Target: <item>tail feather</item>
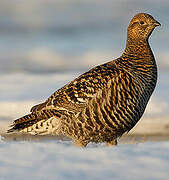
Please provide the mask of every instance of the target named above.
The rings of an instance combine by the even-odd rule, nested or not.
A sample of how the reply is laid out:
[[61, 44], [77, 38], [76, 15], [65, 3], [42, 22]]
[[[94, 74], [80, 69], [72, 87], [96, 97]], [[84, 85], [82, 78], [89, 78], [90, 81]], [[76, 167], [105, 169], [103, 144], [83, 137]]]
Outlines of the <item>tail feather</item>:
[[54, 116], [60, 118], [63, 113], [58, 111], [54, 109], [53, 110], [51, 109], [46, 109], [48, 110], [43, 110], [39, 112], [33, 112], [22, 117], [18, 119], [14, 120], [13, 124], [9, 127], [13, 127], [7, 131], [8, 133], [16, 131], [20, 131], [31, 126], [32, 126], [38, 122], [42, 120], [46, 120], [49, 119]]
[[31, 126], [42, 119], [42, 118], [37, 116], [37, 114], [35, 114], [31, 113], [31, 114], [26, 115], [18, 119], [16, 119], [10, 127], [13, 127], [7, 131], [8, 133], [16, 131], [19, 131], [23, 129]]

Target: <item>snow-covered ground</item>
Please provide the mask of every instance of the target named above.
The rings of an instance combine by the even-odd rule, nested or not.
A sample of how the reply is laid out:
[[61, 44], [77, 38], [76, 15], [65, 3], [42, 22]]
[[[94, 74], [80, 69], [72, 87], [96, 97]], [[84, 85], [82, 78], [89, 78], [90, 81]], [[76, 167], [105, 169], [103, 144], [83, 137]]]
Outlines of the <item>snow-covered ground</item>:
[[69, 142], [50, 141], [44, 142], [3, 142], [1, 139], [0, 146], [0, 180], [28, 180], [32, 179], [41, 180], [71, 180], [69, 179], [78, 180], [98, 180], [102, 179], [109, 180], [155, 180], [168, 180], [169, 174], [169, 142], [149, 143], [130, 145], [120, 145], [116, 147], [106, 147], [104, 144], [100, 145], [95, 145], [91, 144], [86, 148], [78, 148], [74, 146]]

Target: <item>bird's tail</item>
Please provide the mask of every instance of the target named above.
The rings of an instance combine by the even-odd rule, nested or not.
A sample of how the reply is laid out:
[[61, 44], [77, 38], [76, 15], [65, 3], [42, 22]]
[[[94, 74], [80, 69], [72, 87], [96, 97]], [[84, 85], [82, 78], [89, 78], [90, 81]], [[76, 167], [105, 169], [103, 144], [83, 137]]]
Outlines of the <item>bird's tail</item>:
[[[45, 109], [47, 110], [43, 110], [38, 112], [33, 112], [20, 118], [15, 120], [11, 126], [11, 127], [12, 128], [7, 131], [8, 133], [16, 131], [21, 131], [25, 129], [28, 129], [30, 127], [34, 129], [34, 124], [35, 125], [38, 125], [35, 128], [36, 130], [34, 131], [38, 131], [39, 128], [44, 129], [41, 127], [45, 124], [42, 123], [44, 122], [51, 118], [52, 117], [61, 118], [61, 114], [62, 115], [64, 114], [60, 111], [53, 109]], [[46, 127], [50, 125], [48, 124], [47, 126], [45, 123], [46, 128], [48, 128]], [[26, 132], [28, 132], [27, 130]]]
[[27, 128], [31, 126], [37, 122], [41, 120], [43, 120], [41, 119], [46, 117], [41, 116], [37, 117], [39, 116], [35, 113], [31, 113], [15, 120], [14, 121], [12, 125], [9, 127], [13, 127], [6, 132], [10, 133], [15, 131], [19, 131], [23, 129]]

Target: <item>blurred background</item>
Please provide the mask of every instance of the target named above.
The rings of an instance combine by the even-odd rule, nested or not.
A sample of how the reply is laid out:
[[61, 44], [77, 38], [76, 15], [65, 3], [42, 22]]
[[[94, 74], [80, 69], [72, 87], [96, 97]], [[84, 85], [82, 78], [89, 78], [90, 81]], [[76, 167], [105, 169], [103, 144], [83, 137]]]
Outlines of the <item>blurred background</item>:
[[107, 62], [120, 56], [125, 48], [126, 34], [127, 27], [131, 19], [136, 13], [145, 12], [150, 14], [163, 25], [155, 29], [150, 39], [150, 44], [155, 55], [159, 70], [159, 75], [157, 87], [146, 110], [146, 112], [142, 119], [132, 133], [169, 134], [169, 38], [169, 0], [144, 0], [140, 1], [132, 0], [106, 0], [102, 1], [94, 0], [28, 0], [0, 0], [0, 107], [0, 129], [4, 131], [13, 120], [29, 112], [30, 108], [35, 104], [44, 101], [54, 91], [82, 73], [99, 64]]

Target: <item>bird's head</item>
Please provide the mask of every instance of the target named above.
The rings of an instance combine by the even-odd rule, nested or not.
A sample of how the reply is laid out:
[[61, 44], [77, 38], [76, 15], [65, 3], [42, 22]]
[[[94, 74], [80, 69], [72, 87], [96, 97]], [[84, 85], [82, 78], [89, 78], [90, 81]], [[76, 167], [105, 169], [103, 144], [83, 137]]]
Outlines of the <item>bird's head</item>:
[[156, 26], [160, 26], [160, 23], [154, 19], [151, 15], [144, 13], [139, 13], [134, 16], [130, 22], [130, 23], [128, 27], [128, 40], [135, 41], [147, 41], [152, 32]]

